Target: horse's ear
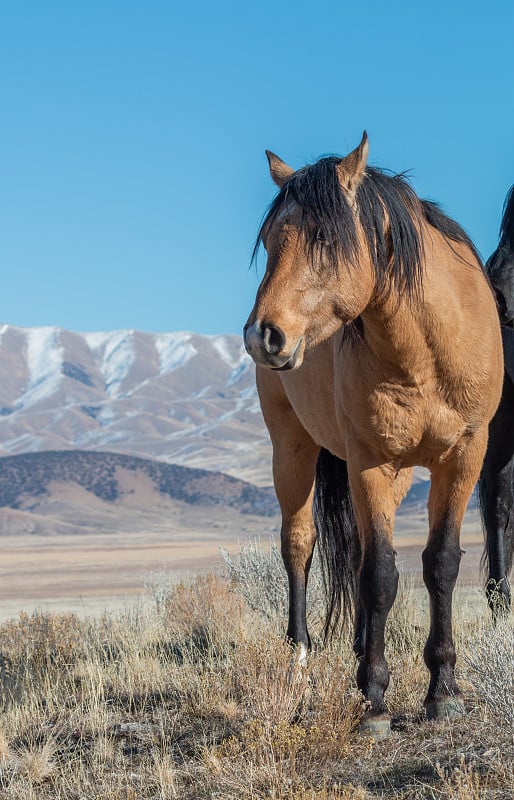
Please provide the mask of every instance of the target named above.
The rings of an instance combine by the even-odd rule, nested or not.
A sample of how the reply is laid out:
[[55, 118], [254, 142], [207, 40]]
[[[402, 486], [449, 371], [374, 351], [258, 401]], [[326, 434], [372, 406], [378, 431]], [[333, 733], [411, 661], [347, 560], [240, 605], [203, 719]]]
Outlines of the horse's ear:
[[358, 147], [339, 162], [336, 167], [340, 184], [343, 190], [352, 203], [355, 199], [357, 189], [364, 176], [369, 149], [367, 132], [364, 130], [361, 142]]
[[294, 174], [294, 170], [290, 167], [271, 151], [266, 150], [266, 155], [268, 159], [269, 167], [271, 176], [276, 185], [281, 189], [287, 180]]

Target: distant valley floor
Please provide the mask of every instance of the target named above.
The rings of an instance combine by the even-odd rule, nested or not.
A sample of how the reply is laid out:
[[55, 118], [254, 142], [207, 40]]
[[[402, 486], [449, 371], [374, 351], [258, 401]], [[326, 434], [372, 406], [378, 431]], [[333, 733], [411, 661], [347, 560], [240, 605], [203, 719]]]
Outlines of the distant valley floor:
[[[149, 573], [162, 569], [168, 570], [179, 578], [188, 576], [195, 572], [221, 568], [220, 547], [236, 553], [242, 543], [260, 538], [264, 546], [271, 536], [278, 536], [279, 517], [264, 518], [247, 515], [243, 518], [234, 511], [197, 509], [189, 518], [186, 526], [183, 520], [162, 519], [162, 524], [145, 532], [131, 530], [125, 533], [57, 535], [28, 534], [2, 537], [2, 552], [0, 568], [0, 621], [18, 615], [21, 610], [30, 611], [36, 608], [83, 613], [95, 613], [118, 606], [145, 593], [144, 582]], [[397, 521], [396, 534], [397, 564], [405, 573], [414, 573], [421, 583], [421, 554], [426, 538], [426, 517], [424, 512], [401, 513]], [[461, 543], [465, 552], [462, 562], [459, 583], [481, 585], [479, 563], [483, 548], [480, 523], [477, 513], [472, 511], [467, 514]]]

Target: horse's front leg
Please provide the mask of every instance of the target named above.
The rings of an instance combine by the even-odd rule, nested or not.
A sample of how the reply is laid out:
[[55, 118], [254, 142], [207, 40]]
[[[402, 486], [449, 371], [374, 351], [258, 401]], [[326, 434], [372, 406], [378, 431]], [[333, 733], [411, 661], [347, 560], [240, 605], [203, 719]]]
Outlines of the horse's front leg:
[[288, 426], [282, 429], [280, 435], [273, 436], [273, 469], [275, 488], [282, 514], [281, 537], [281, 551], [288, 578], [289, 590], [289, 611], [287, 637], [294, 645], [298, 645], [298, 656], [300, 663], [304, 661], [311, 644], [306, 622], [306, 595], [308, 579], [316, 537], [312, 511], [316, 461], [320, 450], [299, 424], [290, 419]]
[[389, 683], [389, 671], [385, 655], [385, 628], [387, 617], [396, 597], [399, 576], [396, 566], [392, 538], [395, 511], [394, 472], [387, 467], [371, 467], [349, 460], [349, 474], [354, 513], [356, 518], [362, 554], [359, 575], [359, 600], [363, 640], [360, 644], [360, 657], [357, 675], [357, 684], [370, 705], [361, 726], [362, 731], [378, 738], [388, 735], [391, 726], [384, 695]]
[[[366, 636], [366, 610], [360, 596], [360, 591], [357, 591], [355, 599], [355, 619], [354, 640], [353, 649], [359, 661], [364, 657]], [[399, 506], [402, 500], [405, 496], [412, 482], [412, 468], [404, 468], [395, 474], [393, 489], [394, 504], [395, 510]], [[362, 557], [359, 533], [355, 530], [355, 540], [357, 543], [354, 550], [354, 574], [359, 575]]]
[[487, 439], [487, 430], [479, 432], [446, 461], [432, 468], [432, 476], [428, 507], [430, 530], [427, 545], [423, 553], [423, 575], [430, 597], [430, 632], [424, 651], [425, 662], [430, 672], [430, 685], [424, 702], [428, 719], [465, 714], [463, 699], [454, 675], [456, 656], [452, 631], [452, 598], [461, 560], [460, 536], [461, 524], [472, 490], [479, 475]]

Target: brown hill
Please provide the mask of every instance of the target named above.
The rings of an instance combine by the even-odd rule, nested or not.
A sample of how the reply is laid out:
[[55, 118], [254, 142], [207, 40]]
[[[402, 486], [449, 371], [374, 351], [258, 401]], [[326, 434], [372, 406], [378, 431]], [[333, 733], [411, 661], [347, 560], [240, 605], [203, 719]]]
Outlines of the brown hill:
[[52, 451], [0, 458], [0, 506], [20, 511], [35, 513], [52, 497], [54, 506], [73, 487], [79, 487], [91, 496], [82, 498], [82, 502], [89, 503], [95, 498], [114, 505], [130, 498], [132, 506], [145, 505], [145, 496], [150, 492], [180, 503], [207, 508], [215, 506], [234, 509], [241, 514], [253, 514], [259, 516], [272, 516], [279, 511], [272, 488], [260, 488], [222, 473], [168, 464], [115, 453], [76, 451]]

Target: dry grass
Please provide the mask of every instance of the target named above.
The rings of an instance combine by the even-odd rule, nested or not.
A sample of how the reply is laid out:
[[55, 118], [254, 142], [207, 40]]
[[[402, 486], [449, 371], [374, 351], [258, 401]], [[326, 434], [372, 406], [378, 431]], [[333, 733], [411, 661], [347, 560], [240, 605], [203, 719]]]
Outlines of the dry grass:
[[[74, 615], [24, 614], [0, 627], [0, 797], [46, 800], [138, 800], [175, 798], [197, 800], [351, 800], [378, 798], [470, 800], [514, 797], [512, 694], [513, 689], [512, 626], [508, 623], [492, 629], [481, 594], [468, 595], [468, 612], [455, 614], [459, 654], [459, 676], [470, 711], [465, 719], [435, 723], [424, 722], [421, 711], [428, 678], [421, 655], [427, 625], [423, 594], [409, 579], [402, 579], [401, 594], [388, 629], [387, 648], [393, 675], [388, 698], [394, 721], [392, 737], [378, 744], [356, 733], [362, 709], [354, 678], [355, 662], [346, 638], [327, 649], [317, 646], [304, 670], [291, 669], [291, 650], [283, 643], [284, 601], [280, 562], [272, 551], [261, 553], [254, 547], [250, 557], [243, 551], [241, 563], [233, 558], [228, 577], [202, 576], [189, 583], [174, 584], [162, 572], [146, 581], [151, 595], [145, 605], [83, 622]], [[314, 636], [321, 611], [314, 596], [311, 617]], [[458, 596], [456, 606], [465, 610], [467, 605]], [[265, 601], [259, 610], [259, 584]]]

